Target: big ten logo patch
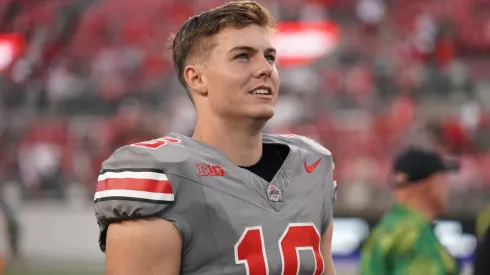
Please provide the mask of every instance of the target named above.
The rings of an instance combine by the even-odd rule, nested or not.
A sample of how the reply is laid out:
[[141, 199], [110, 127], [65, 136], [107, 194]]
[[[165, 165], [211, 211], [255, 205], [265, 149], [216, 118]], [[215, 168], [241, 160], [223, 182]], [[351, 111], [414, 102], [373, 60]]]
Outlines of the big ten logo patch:
[[224, 170], [221, 166], [217, 165], [211, 166], [213, 165], [203, 164], [197, 164], [198, 174], [200, 176], [223, 176], [225, 175], [225, 171]]

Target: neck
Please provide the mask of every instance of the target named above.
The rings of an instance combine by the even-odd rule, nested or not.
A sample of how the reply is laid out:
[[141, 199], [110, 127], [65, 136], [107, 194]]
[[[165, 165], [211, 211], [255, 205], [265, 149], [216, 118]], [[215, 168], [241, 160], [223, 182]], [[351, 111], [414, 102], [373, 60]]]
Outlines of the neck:
[[212, 146], [224, 152], [233, 163], [240, 166], [250, 166], [256, 164], [260, 159], [262, 155], [262, 130], [265, 122], [241, 121], [239, 120], [221, 119], [209, 116], [196, 116], [198, 117], [192, 138]]
[[399, 193], [395, 193], [396, 200], [398, 204], [402, 205], [416, 211], [424, 217], [428, 222], [432, 222], [437, 216], [433, 208], [429, 205], [422, 199], [425, 196], [418, 194], [414, 194], [410, 192], [406, 192], [412, 194]]

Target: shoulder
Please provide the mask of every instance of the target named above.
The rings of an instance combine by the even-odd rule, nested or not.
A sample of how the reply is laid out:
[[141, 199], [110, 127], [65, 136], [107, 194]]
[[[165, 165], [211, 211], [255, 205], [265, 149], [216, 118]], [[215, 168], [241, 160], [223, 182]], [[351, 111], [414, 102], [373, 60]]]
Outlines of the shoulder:
[[[117, 195], [118, 198], [124, 197], [124, 192], [128, 195], [144, 195], [140, 192], [164, 192], [163, 187], [167, 192], [171, 192], [171, 184], [168, 177], [176, 167], [180, 166], [192, 157], [185, 143], [184, 139], [174, 135], [143, 142], [122, 146], [115, 151], [103, 162], [98, 179], [97, 190], [95, 199], [101, 199], [110, 194]], [[165, 200], [172, 201], [172, 196], [157, 196], [153, 193], [152, 198], [156, 200]], [[129, 190], [136, 191], [130, 193]]]
[[165, 170], [166, 173], [172, 173], [175, 167], [181, 166], [189, 160], [199, 156], [194, 152], [199, 149], [190, 141], [190, 138], [175, 134], [171, 134], [167, 136], [151, 140], [123, 146], [114, 151], [102, 164], [102, 170], [112, 169], [139, 168], [137, 169], [150, 168], [157, 168]]
[[110, 157], [103, 162], [98, 179], [94, 200], [95, 214], [101, 230], [105, 231], [110, 223], [120, 221], [139, 218], [158, 216], [163, 216], [167, 209], [175, 203], [175, 195], [179, 188], [179, 178], [171, 176], [167, 171], [174, 169], [174, 166], [179, 166], [189, 158], [190, 154], [184, 145], [184, 141], [175, 136], [171, 136], [124, 146], [112, 153]]
[[172, 163], [185, 161], [190, 155], [188, 152], [189, 148], [188, 142], [185, 137], [179, 136], [173, 134], [167, 136], [147, 141], [140, 142], [123, 146], [114, 151], [112, 155], [103, 163], [108, 164], [112, 162], [120, 162], [123, 160], [129, 161], [131, 163], [124, 163], [124, 165], [138, 165], [135, 162], [143, 160], [145, 163], [149, 161], [164, 163]]
[[266, 134], [263, 136], [267, 139], [271, 139], [279, 143], [283, 143], [292, 146], [298, 147], [301, 149], [306, 150], [313, 151], [322, 155], [331, 157], [332, 155], [331, 151], [326, 148], [322, 145], [316, 141], [310, 138], [301, 135], [289, 134]]
[[[332, 198], [332, 202], [336, 200], [337, 194], [337, 180], [335, 170], [335, 165], [333, 157], [331, 151], [326, 148], [322, 145], [316, 141], [310, 138], [301, 135], [289, 134], [264, 134], [264, 140], [269, 140], [273, 142], [285, 144], [291, 147], [296, 148], [304, 152], [307, 157], [311, 156], [317, 159], [319, 155], [324, 161], [319, 165], [324, 165], [326, 172], [325, 174], [327, 178], [326, 182], [328, 187], [330, 191], [329, 193]], [[313, 162], [312, 166], [316, 166], [319, 162], [318, 160], [317, 162]]]

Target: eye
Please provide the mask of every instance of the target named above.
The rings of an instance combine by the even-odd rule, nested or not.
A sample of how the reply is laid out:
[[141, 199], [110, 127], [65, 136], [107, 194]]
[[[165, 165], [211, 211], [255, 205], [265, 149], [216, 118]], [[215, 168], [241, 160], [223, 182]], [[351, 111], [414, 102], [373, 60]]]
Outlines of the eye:
[[243, 53], [239, 54], [236, 56], [235, 55], [235, 59], [249, 59], [249, 55], [246, 53]]
[[272, 55], [266, 55], [265, 57], [268, 61], [275, 62], [276, 60], [276, 56]]

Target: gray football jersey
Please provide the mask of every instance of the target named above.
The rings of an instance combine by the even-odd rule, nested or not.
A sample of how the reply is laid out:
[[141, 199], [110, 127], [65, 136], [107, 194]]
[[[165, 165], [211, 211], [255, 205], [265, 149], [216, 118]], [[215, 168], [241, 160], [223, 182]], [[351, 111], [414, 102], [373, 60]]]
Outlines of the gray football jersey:
[[252, 275], [275, 274], [323, 274], [324, 266], [320, 250], [321, 235], [325, 232], [331, 219], [336, 186], [334, 179], [332, 156], [328, 150], [312, 140], [302, 136], [263, 134], [263, 142], [287, 145], [290, 151], [282, 166], [270, 183], [255, 174], [232, 163], [220, 150], [182, 135], [171, 133], [167, 137], [122, 147], [116, 151], [103, 163], [94, 200], [96, 217], [101, 231], [99, 242], [101, 249], [105, 252], [105, 234], [110, 222], [153, 216], [171, 221], [179, 229], [183, 242], [181, 274], [215, 275], [220, 274], [248, 274]]

